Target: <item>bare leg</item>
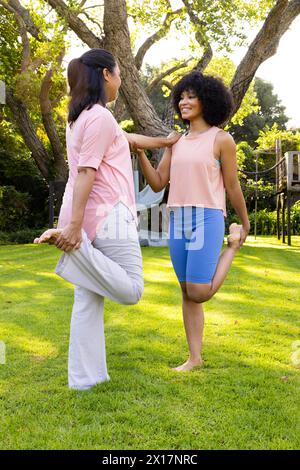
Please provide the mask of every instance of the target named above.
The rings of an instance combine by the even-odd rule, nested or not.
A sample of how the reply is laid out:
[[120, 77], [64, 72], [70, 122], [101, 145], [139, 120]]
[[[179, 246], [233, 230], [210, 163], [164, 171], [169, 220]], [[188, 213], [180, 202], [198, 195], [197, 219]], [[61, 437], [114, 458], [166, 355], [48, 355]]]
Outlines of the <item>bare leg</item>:
[[179, 372], [189, 371], [198, 366], [202, 366], [203, 362], [201, 355], [204, 324], [204, 313], [202, 304], [191, 301], [188, 297], [185, 291], [184, 283], [182, 283], [182, 304], [184, 325], [190, 353], [188, 360], [184, 364], [172, 369]]
[[223, 283], [227, 275], [231, 265], [234, 257], [236, 253], [240, 247], [240, 231], [241, 225], [231, 224], [230, 229], [230, 234], [228, 237], [228, 245], [223, 251], [220, 256], [213, 279], [210, 283], [203, 284], [193, 283], [187, 282], [187, 293], [190, 299], [196, 302], [201, 303], [206, 301], [210, 299], [219, 289]]
[[184, 364], [173, 369], [175, 371], [180, 372], [189, 371], [204, 364], [201, 356], [204, 324], [204, 313], [202, 303], [209, 299], [220, 287], [224, 281], [231, 265], [233, 259], [239, 248], [240, 232], [240, 226], [236, 224], [231, 224], [230, 229], [230, 234], [228, 237], [228, 247], [222, 253], [219, 259], [215, 274], [210, 284], [201, 284], [185, 282], [181, 283], [182, 294], [183, 298], [183, 317], [186, 335], [190, 353], [190, 356]]

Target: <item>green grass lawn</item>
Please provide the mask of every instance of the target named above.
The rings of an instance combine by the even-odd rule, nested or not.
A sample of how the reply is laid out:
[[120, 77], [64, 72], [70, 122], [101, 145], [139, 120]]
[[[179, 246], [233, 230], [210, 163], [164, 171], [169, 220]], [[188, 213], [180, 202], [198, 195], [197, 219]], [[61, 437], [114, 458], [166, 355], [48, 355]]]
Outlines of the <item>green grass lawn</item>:
[[145, 292], [139, 304], [134, 306], [122, 306], [107, 300], [105, 313], [107, 360], [111, 381], [97, 386], [87, 392], [78, 392], [67, 388], [67, 362], [69, 327], [72, 303], [73, 287], [53, 273], [60, 252], [51, 246], [15, 245], [0, 247], [1, 282], [0, 340], [6, 343], [6, 363], [0, 366], [0, 449], [275, 449], [296, 449], [300, 447], [299, 411], [300, 407], [299, 370], [292, 362], [293, 342], [300, 339], [299, 317], [300, 311], [300, 237], [293, 237], [293, 248], [280, 244], [275, 237], [248, 237], [247, 242], [236, 256], [227, 279], [215, 297], [205, 304], [206, 320], [203, 354], [206, 367], [191, 373], [177, 374], [169, 369], [187, 359], [187, 349], [181, 314], [181, 296], [166, 248], [143, 248], [145, 279]]

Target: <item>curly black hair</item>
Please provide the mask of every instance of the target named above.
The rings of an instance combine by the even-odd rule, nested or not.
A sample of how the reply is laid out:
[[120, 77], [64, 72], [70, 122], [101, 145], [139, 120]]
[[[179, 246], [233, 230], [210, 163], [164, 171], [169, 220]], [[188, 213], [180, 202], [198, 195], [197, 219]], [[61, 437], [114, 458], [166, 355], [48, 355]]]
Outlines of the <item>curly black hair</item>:
[[[221, 79], [208, 75], [204, 75], [198, 71], [192, 71], [183, 77], [174, 87], [172, 93], [172, 102], [175, 109], [179, 116], [181, 117], [179, 106], [179, 102], [184, 91], [192, 91], [196, 94], [202, 105], [203, 118], [209, 125], [218, 126], [224, 123], [230, 115], [233, 108], [233, 99], [230, 90], [226, 87]], [[189, 120], [183, 120], [184, 124], [189, 124]]]

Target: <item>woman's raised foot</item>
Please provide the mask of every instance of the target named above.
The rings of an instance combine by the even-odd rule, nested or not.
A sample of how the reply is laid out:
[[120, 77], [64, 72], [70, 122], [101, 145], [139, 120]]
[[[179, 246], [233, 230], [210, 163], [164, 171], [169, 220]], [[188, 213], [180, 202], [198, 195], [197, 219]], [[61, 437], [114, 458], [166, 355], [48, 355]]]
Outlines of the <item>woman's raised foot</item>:
[[34, 239], [33, 243], [39, 244], [42, 243], [54, 244], [60, 235], [62, 231], [62, 229], [49, 229], [45, 231], [41, 236]]
[[229, 234], [227, 238], [229, 248], [239, 249], [240, 248], [241, 232], [242, 225], [240, 225], [236, 223], [232, 223], [229, 227]]

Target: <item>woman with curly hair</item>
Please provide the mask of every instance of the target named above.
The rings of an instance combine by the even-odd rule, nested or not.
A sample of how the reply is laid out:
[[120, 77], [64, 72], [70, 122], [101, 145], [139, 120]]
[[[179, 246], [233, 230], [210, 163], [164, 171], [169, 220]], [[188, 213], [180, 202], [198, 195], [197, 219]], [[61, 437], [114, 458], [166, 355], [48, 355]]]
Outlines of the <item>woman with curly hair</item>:
[[[189, 350], [189, 359], [173, 370], [180, 372], [188, 371], [203, 364], [201, 353], [204, 322], [203, 303], [207, 301], [218, 291], [225, 279], [235, 255], [245, 241], [250, 229], [250, 225], [245, 202], [238, 178], [235, 142], [230, 135], [219, 127], [229, 118], [233, 105], [232, 95], [221, 80], [211, 76], [206, 76], [194, 70], [182, 78], [175, 86], [172, 93], [173, 104], [177, 112], [188, 126], [188, 130], [171, 148], [167, 148], [157, 169], [153, 168], [143, 150], [136, 148], [143, 174], [154, 191], [158, 192], [170, 182], [170, 186], [167, 206], [170, 214], [168, 241], [171, 260], [182, 291], [182, 302], [183, 318]], [[226, 201], [226, 192], [232, 205], [241, 221], [241, 225], [233, 224], [229, 227], [228, 245], [220, 255], [225, 233]]]

